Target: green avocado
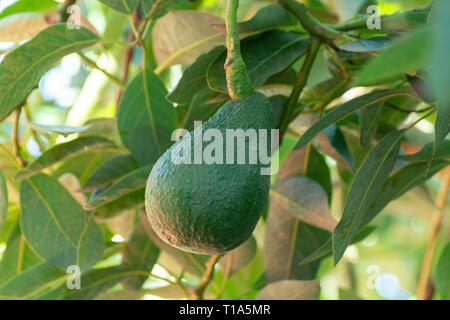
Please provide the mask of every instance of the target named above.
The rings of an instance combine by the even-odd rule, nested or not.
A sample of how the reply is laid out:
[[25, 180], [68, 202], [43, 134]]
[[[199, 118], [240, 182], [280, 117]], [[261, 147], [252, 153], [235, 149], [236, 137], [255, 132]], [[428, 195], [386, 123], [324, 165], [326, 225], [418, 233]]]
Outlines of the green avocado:
[[[261, 175], [261, 168], [266, 168], [270, 165], [260, 162], [260, 152], [270, 156], [271, 135], [270, 131], [273, 127], [273, 110], [269, 101], [262, 93], [255, 93], [243, 99], [227, 102], [217, 113], [206, 122], [181, 138], [168, 150], [164, 153], [154, 166], [147, 181], [145, 196], [146, 211], [150, 224], [161, 239], [175, 247], [187, 251], [202, 254], [220, 254], [236, 248], [250, 237], [261, 215], [267, 200], [270, 184], [270, 175]], [[223, 135], [223, 164], [211, 163], [194, 164], [194, 156], [190, 154], [191, 164], [174, 162], [172, 153], [182, 154], [186, 147], [190, 145], [190, 151], [194, 150], [195, 141], [205, 150], [216, 138], [206, 142], [198, 136], [200, 129], [204, 135], [207, 129], [218, 129]], [[235, 160], [233, 164], [226, 160], [227, 142], [233, 139], [227, 139], [226, 129], [242, 130], [255, 129], [260, 144], [260, 129], [267, 133], [267, 144], [258, 147], [257, 162], [249, 163], [249, 141], [246, 137], [245, 150], [245, 164], [236, 164], [237, 144], [235, 138], [234, 149], [230, 148]]]

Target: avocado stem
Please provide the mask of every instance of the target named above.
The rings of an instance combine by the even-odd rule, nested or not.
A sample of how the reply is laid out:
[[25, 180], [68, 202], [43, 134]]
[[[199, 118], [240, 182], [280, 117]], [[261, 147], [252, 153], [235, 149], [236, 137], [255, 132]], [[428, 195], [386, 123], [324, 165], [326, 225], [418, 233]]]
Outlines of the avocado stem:
[[217, 263], [223, 255], [214, 255], [210, 257], [210, 258], [206, 263], [206, 269], [197, 287], [190, 298], [192, 300], [203, 300], [204, 298], [204, 293], [206, 289], [211, 281], [213, 277], [214, 272], [214, 268]]
[[241, 57], [240, 43], [237, 20], [237, 12], [239, 4], [239, 0], [228, 0], [226, 11], [226, 35], [227, 57], [224, 67], [225, 71], [228, 90], [231, 99], [236, 100], [242, 99], [252, 94], [254, 90], [249, 76], [247, 72], [245, 63]]

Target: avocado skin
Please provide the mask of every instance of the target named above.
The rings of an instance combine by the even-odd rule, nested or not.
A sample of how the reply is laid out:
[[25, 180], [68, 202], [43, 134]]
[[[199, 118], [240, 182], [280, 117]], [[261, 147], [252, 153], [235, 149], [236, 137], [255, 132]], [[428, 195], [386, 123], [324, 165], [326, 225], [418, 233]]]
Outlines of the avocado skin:
[[[180, 148], [180, 143], [191, 143], [191, 153], [193, 153], [194, 132], [182, 138], [163, 154], [153, 167], [147, 182], [145, 197], [146, 212], [151, 225], [160, 238], [169, 244], [185, 251], [203, 254], [220, 254], [236, 248], [250, 237], [259, 219], [267, 201], [270, 184], [270, 175], [261, 175], [260, 169], [263, 167], [258, 160], [256, 164], [235, 164], [176, 164], [172, 162], [171, 153], [174, 148]], [[223, 157], [224, 163], [226, 159], [226, 147], [225, 129], [262, 129], [270, 130], [273, 126], [273, 111], [270, 102], [263, 94], [254, 93], [248, 97], [241, 100], [227, 102], [215, 115], [202, 125], [203, 134], [207, 129], [214, 128], [222, 131], [224, 148]], [[270, 152], [270, 131], [268, 131], [268, 152]], [[203, 150], [211, 142], [203, 143]], [[245, 149], [248, 155], [248, 144]]]

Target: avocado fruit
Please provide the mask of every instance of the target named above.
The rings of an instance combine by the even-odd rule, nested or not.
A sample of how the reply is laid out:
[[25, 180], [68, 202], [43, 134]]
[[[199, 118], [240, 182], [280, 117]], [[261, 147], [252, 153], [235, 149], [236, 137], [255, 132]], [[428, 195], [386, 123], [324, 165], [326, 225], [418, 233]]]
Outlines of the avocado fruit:
[[[259, 155], [255, 164], [250, 164], [248, 160], [249, 144], [245, 144], [246, 160], [244, 164], [236, 164], [237, 145], [235, 140], [234, 151], [235, 160], [233, 164], [226, 164], [226, 129], [233, 129], [255, 129], [259, 136], [259, 129], [267, 130], [267, 146], [266, 155], [270, 155], [270, 131], [273, 127], [273, 109], [267, 97], [260, 93], [255, 92], [246, 98], [228, 101], [206, 122], [181, 138], [169, 149], [165, 152], [155, 164], [148, 178], [145, 194], [145, 204], [147, 216], [152, 227], [158, 236], [170, 245], [185, 251], [201, 254], [222, 254], [237, 247], [249, 239], [261, 215], [267, 201], [270, 184], [270, 175], [261, 175], [261, 168], [269, 166], [261, 163]], [[223, 164], [211, 163], [213, 164], [175, 163], [172, 158], [172, 152], [179, 152], [184, 144], [191, 144], [192, 154], [195, 140], [199, 129], [204, 133], [208, 129], [218, 129], [223, 135]], [[210, 142], [202, 141], [203, 151]]]

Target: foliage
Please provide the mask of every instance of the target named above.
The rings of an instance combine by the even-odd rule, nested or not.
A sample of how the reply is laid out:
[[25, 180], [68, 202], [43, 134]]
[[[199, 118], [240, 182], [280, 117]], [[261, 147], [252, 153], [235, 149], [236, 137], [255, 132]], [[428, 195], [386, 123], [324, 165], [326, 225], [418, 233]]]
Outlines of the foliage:
[[[445, 216], [450, 162], [450, 97], [448, 88], [450, 73], [449, 0], [379, 1], [381, 29], [368, 28], [367, 6], [375, 1], [317, 0], [302, 1], [282, 0], [277, 3], [241, 0], [238, 27], [242, 57], [252, 85], [272, 102], [276, 127], [281, 130], [280, 147], [273, 156], [280, 158], [280, 170], [271, 180], [270, 196], [254, 233], [246, 243], [222, 256], [205, 256], [183, 251], [164, 243], [151, 228], [144, 211], [144, 191], [152, 166], [173, 143], [177, 128], [194, 129], [194, 121], [207, 121], [230, 99], [224, 65], [227, 60], [224, 1], [150, 0], [112, 0], [44, 1], [18, 0], [0, 11], [0, 299], [132, 299], [153, 298], [231, 299], [402, 298], [450, 299], [450, 248], [448, 219], [438, 219], [438, 232], [433, 228], [429, 239], [436, 239], [437, 245], [426, 247], [433, 210]], [[410, 296], [384, 294], [382, 284], [373, 289], [363, 286], [373, 265], [396, 274], [409, 290]], [[425, 296], [423, 288], [416, 291], [419, 273], [436, 288], [432, 296]], [[78, 6], [80, 27], [66, 23], [69, 4]], [[81, 289], [70, 290], [67, 284], [74, 280], [69, 266], [79, 266]], [[203, 194], [205, 201], [222, 197]], [[194, 177], [188, 177], [191, 188], [196, 188]]]

